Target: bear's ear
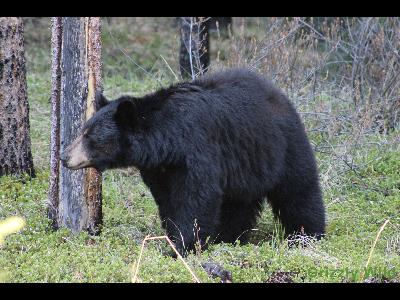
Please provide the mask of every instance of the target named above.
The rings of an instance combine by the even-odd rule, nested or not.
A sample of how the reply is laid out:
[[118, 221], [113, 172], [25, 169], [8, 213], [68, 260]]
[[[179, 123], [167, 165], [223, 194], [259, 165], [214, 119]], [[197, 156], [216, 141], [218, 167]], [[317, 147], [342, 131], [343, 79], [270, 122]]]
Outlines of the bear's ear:
[[103, 94], [102, 91], [98, 90], [97, 92], [96, 90], [95, 100], [96, 110], [98, 110], [105, 106], [109, 104], [109, 102]]
[[135, 125], [136, 115], [136, 108], [134, 103], [130, 100], [124, 100], [118, 104], [116, 112], [115, 117], [116, 122], [124, 128], [131, 128]]

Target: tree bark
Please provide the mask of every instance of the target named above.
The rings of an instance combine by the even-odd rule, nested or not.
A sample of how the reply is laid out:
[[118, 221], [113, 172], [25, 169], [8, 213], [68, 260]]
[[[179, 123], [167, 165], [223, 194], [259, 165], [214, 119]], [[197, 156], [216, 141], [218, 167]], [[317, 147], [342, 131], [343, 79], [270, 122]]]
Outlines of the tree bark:
[[102, 181], [101, 174], [96, 169], [91, 168], [74, 171], [67, 169], [59, 164], [59, 155], [77, 136], [84, 124], [95, 112], [95, 91], [101, 89], [101, 50], [100, 31], [101, 25], [100, 18], [65, 17], [65, 18], [53, 18], [52, 41], [53, 52], [52, 111], [52, 144], [51, 155], [52, 159], [50, 188], [49, 195], [49, 216], [52, 220], [55, 228], [62, 226], [69, 228], [74, 232], [86, 230], [91, 234], [99, 234], [102, 221], [102, 195], [101, 191]]
[[60, 103], [61, 81], [61, 57], [62, 35], [62, 17], [52, 17], [52, 34], [51, 38], [52, 58], [52, 69], [51, 100], [51, 134], [50, 157], [50, 171], [51, 175], [50, 178], [49, 193], [48, 216], [52, 221], [52, 224], [55, 229], [59, 228], [57, 219], [58, 217], [59, 193], [59, 184], [60, 152]]
[[180, 71], [183, 78], [189, 78], [193, 79], [207, 71], [210, 62], [209, 49], [209, 31], [210, 19], [202, 17], [180, 17], [180, 27], [181, 39], [179, 60], [180, 64]]
[[18, 175], [24, 173], [28, 173], [31, 177], [35, 176], [31, 150], [29, 115], [29, 105], [27, 97], [27, 91], [26, 72], [24, 48], [23, 27], [23, 23], [21, 18], [11, 17], [1, 17], [0, 20], [0, 176], [13, 174]]

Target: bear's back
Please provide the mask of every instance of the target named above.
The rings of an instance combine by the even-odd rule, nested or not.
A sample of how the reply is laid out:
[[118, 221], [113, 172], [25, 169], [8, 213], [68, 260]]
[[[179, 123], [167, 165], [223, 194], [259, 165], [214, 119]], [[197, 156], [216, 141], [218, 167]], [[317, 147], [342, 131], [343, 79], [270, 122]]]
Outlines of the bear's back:
[[160, 90], [152, 94], [145, 96], [144, 102], [140, 101], [144, 107], [149, 107], [154, 106], [158, 107], [168, 115], [175, 115], [183, 113], [183, 118], [199, 116], [199, 118], [208, 119], [204, 114], [209, 115], [217, 112], [222, 115], [233, 116], [236, 114], [243, 114], [250, 118], [263, 114], [263, 119], [285, 118], [296, 114], [292, 105], [284, 93], [271, 82], [261, 75], [248, 69], [240, 68], [233, 68], [212, 73], [208, 73], [190, 82], [182, 82]]
[[192, 84], [201, 88], [204, 92], [208, 92], [210, 97], [209, 105], [214, 105], [219, 106], [222, 102], [233, 105], [238, 109], [245, 108], [252, 108], [256, 111], [262, 111], [271, 117], [279, 115], [283, 115], [293, 114], [294, 110], [289, 100], [281, 90], [273, 85], [273, 83], [261, 75], [248, 69], [240, 68], [232, 68], [213, 73], [209, 73], [193, 81]]

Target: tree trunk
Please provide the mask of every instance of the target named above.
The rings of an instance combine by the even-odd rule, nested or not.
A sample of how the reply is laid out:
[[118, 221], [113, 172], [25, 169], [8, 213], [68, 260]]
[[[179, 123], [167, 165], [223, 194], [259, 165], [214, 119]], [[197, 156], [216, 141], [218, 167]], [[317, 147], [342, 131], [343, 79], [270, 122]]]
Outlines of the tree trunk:
[[202, 17], [181, 17], [180, 20], [181, 41], [180, 48], [180, 71], [183, 78], [189, 78], [193, 79], [207, 71], [210, 62], [209, 49], [209, 31], [210, 19]]
[[93, 168], [84, 169], [75, 171], [67, 169], [59, 164], [59, 155], [76, 137], [85, 123], [95, 112], [95, 96], [96, 90], [101, 90], [101, 61], [100, 18], [67, 17], [53, 19], [52, 40], [53, 53], [52, 78], [52, 119], [51, 178], [49, 196], [49, 216], [52, 220], [55, 228], [62, 226], [69, 228], [74, 232], [85, 230], [92, 234], [99, 234], [102, 220], [101, 200], [102, 202], [101, 187], [102, 179], [100, 173]]
[[58, 228], [58, 222], [59, 190], [59, 179], [60, 157], [60, 103], [61, 81], [61, 57], [62, 35], [62, 17], [54, 17], [52, 20], [52, 34], [51, 38], [52, 58], [52, 79], [51, 102], [51, 125], [50, 166], [51, 174], [50, 179], [49, 194], [48, 215], [51, 220], [54, 228]]
[[24, 50], [23, 27], [22, 19], [14, 17], [1, 17], [0, 20], [0, 176], [12, 174], [17, 175], [24, 173], [28, 173], [31, 177], [35, 177], [31, 149], [30, 133], [29, 121], [29, 106], [27, 96], [27, 87]]

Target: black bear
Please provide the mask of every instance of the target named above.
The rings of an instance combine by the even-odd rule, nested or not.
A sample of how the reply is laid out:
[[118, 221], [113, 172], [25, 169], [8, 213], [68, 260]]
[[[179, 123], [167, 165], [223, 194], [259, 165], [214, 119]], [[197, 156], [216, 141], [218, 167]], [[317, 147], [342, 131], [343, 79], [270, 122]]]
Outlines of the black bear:
[[94, 167], [100, 170], [131, 166], [138, 168], [145, 183], [149, 188], [158, 206], [163, 227], [183, 255], [198, 243], [203, 246], [210, 237], [212, 242], [247, 242], [249, 230], [254, 227], [265, 198], [270, 203], [274, 214], [282, 223], [286, 233], [301, 233], [319, 237], [325, 233], [325, 215], [315, 159], [303, 125], [297, 113], [285, 94], [260, 75], [246, 69], [229, 69], [224, 71], [208, 74], [191, 82], [179, 83], [140, 98], [124, 96], [110, 102], [99, 93], [96, 98], [99, 108], [98, 112], [85, 124], [79, 137], [62, 152], [61, 159], [64, 166], [73, 169]]

